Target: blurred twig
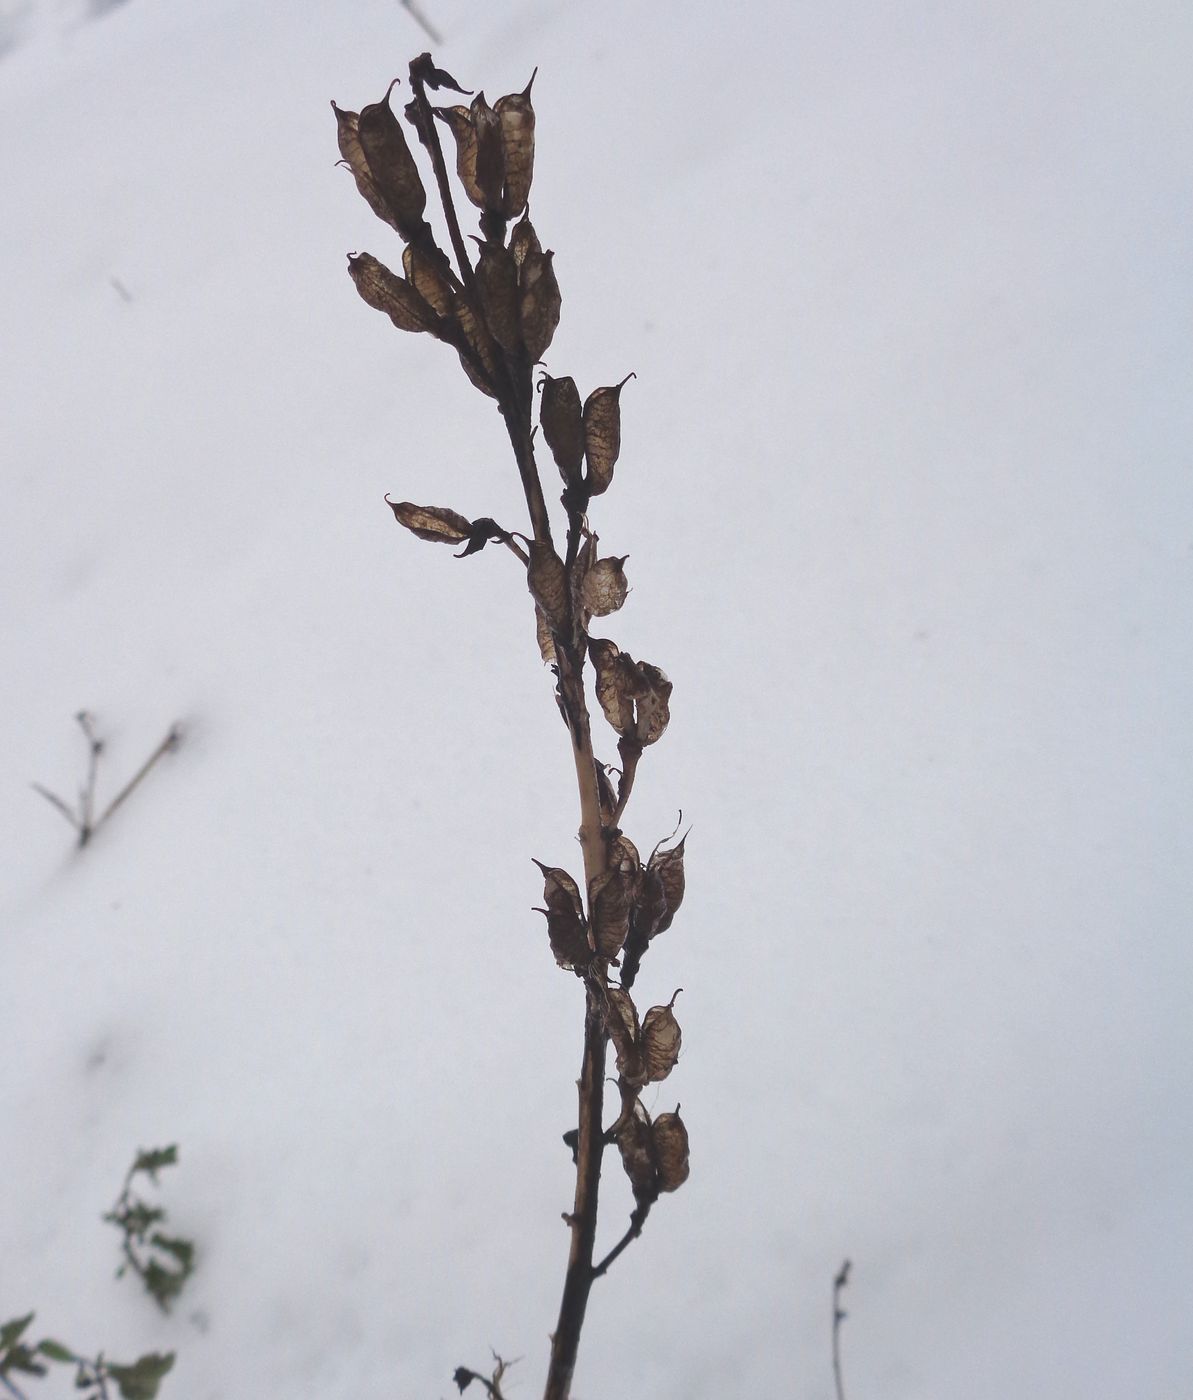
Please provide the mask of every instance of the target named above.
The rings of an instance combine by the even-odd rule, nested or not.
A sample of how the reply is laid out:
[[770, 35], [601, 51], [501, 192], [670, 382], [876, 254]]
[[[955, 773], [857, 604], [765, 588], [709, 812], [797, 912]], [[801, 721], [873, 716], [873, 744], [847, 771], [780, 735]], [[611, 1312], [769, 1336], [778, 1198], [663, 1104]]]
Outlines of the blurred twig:
[[846, 1258], [834, 1279], [833, 1292], [833, 1317], [832, 1340], [833, 1368], [837, 1400], [844, 1400], [844, 1394], [840, 1350], [840, 1337], [841, 1325], [848, 1315], [841, 1307], [841, 1295], [849, 1280], [851, 1261]]

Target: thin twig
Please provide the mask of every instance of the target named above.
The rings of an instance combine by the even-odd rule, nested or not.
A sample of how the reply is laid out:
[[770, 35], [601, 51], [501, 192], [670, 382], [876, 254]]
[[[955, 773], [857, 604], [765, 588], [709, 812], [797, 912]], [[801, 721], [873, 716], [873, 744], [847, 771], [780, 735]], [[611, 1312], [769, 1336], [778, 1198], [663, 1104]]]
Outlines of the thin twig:
[[61, 812], [76, 831], [81, 831], [80, 823], [76, 815], [66, 804], [63, 800], [56, 795], [37, 783], [32, 783], [31, 787]]
[[428, 36], [434, 45], [439, 46], [444, 42], [442, 38], [429, 22], [418, 7], [410, 0], [400, 0], [401, 4], [411, 15]]
[[0, 1372], [0, 1382], [15, 1400], [26, 1400], [24, 1393], [2, 1372]]
[[832, 1340], [833, 1366], [837, 1400], [844, 1400], [844, 1394], [840, 1350], [840, 1337], [841, 1325], [848, 1315], [841, 1307], [840, 1300], [842, 1292], [848, 1283], [851, 1266], [851, 1261], [846, 1258], [834, 1279], [833, 1292], [833, 1317]]
[[164, 754], [177, 748], [181, 740], [181, 729], [178, 724], [174, 724], [160, 743], [125, 786], [109, 804], [92, 829], [97, 830], [115, 811], [139, 784]]
[[648, 1202], [635, 1208], [631, 1215], [631, 1223], [624, 1235], [599, 1264], [593, 1267], [593, 1279], [599, 1278], [604, 1275], [612, 1264], [629, 1245], [633, 1241], [639, 1237], [651, 1208], [652, 1202]]
[[434, 115], [425, 91], [422, 59], [430, 64], [430, 55], [424, 55], [410, 63], [409, 76], [420, 119], [420, 132], [425, 134], [425, 144], [429, 152], [449, 233], [459, 266], [464, 285], [470, 292], [473, 286], [473, 271], [459, 225]]

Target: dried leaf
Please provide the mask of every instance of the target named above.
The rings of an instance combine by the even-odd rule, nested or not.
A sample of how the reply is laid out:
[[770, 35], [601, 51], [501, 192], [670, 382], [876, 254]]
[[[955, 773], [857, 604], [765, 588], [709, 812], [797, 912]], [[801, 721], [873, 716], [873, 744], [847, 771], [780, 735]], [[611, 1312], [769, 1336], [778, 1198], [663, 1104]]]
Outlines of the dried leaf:
[[566, 627], [568, 616], [568, 585], [566, 568], [551, 544], [545, 541], [532, 541], [529, 548], [530, 557], [527, 572], [527, 581], [530, 592], [554, 629], [561, 631]]
[[658, 1189], [662, 1192], [673, 1192], [689, 1178], [689, 1144], [687, 1130], [681, 1119], [677, 1108], [674, 1112], [664, 1113], [654, 1120], [651, 1130], [654, 1157], [658, 1174]]
[[350, 274], [362, 299], [375, 308], [384, 312], [398, 328], [405, 331], [438, 333], [439, 321], [433, 310], [416, 290], [404, 278], [400, 278], [370, 254], [364, 253], [348, 258]]
[[429, 506], [420, 506], [407, 502], [393, 502], [385, 497], [399, 523], [420, 538], [434, 542], [457, 544], [469, 538], [472, 532], [472, 524], [464, 517], [451, 509]]
[[486, 321], [494, 339], [509, 353], [514, 354], [521, 348], [519, 306], [518, 273], [512, 254], [502, 245], [490, 242], [481, 243], [478, 262], [475, 272], [477, 287]]
[[581, 404], [575, 381], [569, 376], [557, 378], [544, 374], [538, 383], [542, 394], [539, 414], [539, 421], [543, 434], [566, 486], [573, 487], [580, 485], [584, 443]]
[[548, 908], [539, 912], [546, 914], [551, 948], [558, 964], [569, 971], [588, 965], [591, 960], [592, 952], [578, 886], [567, 872], [559, 868], [548, 867], [535, 860], [544, 877], [544, 898]]
[[584, 576], [581, 588], [581, 600], [585, 609], [594, 616], [604, 616], [613, 613], [623, 605], [628, 592], [628, 585], [623, 567], [626, 556], [599, 559]]
[[659, 1175], [655, 1160], [656, 1152], [650, 1117], [645, 1108], [636, 1100], [632, 1111], [626, 1118], [617, 1134], [617, 1143], [624, 1168], [629, 1179], [635, 1200], [640, 1205], [652, 1204], [657, 1198], [659, 1190]]
[[654, 1006], [648, 1010], [642, 1022], [640, 1039], [641, 1051], [647, 1082], [657, 1082], [666, 1078], [678, 1060], [681, 1046], [681, 1029], [672, 1009], [675, 997], [667, 1006]]
[[482, 197], [482, 207], [500, 215], [503, 206], [504, 154], [501, 120], [480, 91], [470, 105], [469, 112], [476, 140], [476, 178]]
[[515, 217], [525, 208], [531, 187], [533, 171], [535, 116], [530, 98], [534, 74], [523, 93], [500, 97], [494, 108], [500, 122], [504, 161], [503, 212], [507, 218]]
[[477, 166], [478, 150], [476, 132], [469, 109], [461, 105], [434, 109], [435, 115], [445, 122], [451, 131], [456, 144], [456, 168], [457, 176], [470, 202], [478, 208], [484, 208], [484, 196], [478, 179]]
[[432, 252], [410, 243], [403, 251], [403, 265], [407, 280], [434, 311], [442, 318], [450, 318], [453, 313], [453, 290], [449, 265], [445, 255], [437, 248]]
[[588, 470], [586, 483], [591, 495], [601, 495], [610, 485], [620, 449], [621, 436], [619, 399], [621, 391], [628, 379], [635, 376], [631, 373], [617, 385], [599, 388], [593, 391], [586, 400], [583, 411], [584, 444]]
[[396, 79], [382, 100], [362, 108], [358, 118], [358, 138], [375, 185], [395, 217], [395, 225], [404, 238], [413, 239], [424, 225], [423, 215], [426, 205], [426, 194], [416, 165], [400, 126], [389, 105], [389, 94], [397, 83]]
[[531, 363], [539, 361], [550, 345], [559, 322], [561, 307], [561, 295], [553, 267], [553, 251], [537, 252], [528, 248], [519, 266], [520, 304], [520, 316], [522, 336]]

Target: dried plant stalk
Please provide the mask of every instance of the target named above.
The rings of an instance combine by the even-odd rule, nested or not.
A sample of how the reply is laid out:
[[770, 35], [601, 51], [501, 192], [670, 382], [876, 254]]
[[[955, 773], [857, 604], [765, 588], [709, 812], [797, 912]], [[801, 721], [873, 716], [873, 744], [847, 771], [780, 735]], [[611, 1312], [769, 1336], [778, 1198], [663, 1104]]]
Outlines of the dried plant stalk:
[[[681, 1035], [672, 1000], [639, 1016], [629, 992], [652, 940], [669, 926], [684, 893], [684, 842], [657, 845], [645, 865], [620, 826], [641, 757], [668, 726], [672, 684], [657, 666], [635, 660], [608, 638], [591, 636], [590, 622], [614, 614], [627, 600], [626, 556], [598, 557], [598, 540], [588, 517], [589, 502], [609, 490], [621, 447], [621, 383], [592, 390], [583, 402], [571, 377], [540, 376], [537, 423], [562, 478], [566, 543], [558, 549], [535, 455], [535, 367], [549, 349], [560, 317], [561, 295], [550, 250], [544, 250], [529, 216], [536, 124], [530, 86], [489, 105], [483, 93], [471, 94], [423, 53], [408, 67], [412, 98], [402, 114], [430, 164], [452, 255], [440, 248], [425, 217], [426, 188], [389, 96], [354, 113], [334, 106], [341, 154], [369, 207], [404, 240], [401, 276], [365, 252], [348, 260], [360, 297], [406, 332], [426, 333], [453, 348], [471, 385], [495, 401], [505, 424], [527, 505], [529, 535], [508, 531], [486, 516], [473, 519], [447, 507], [389, 501], [397, 521], [419, 539], [459, 546], [458, 558], [478, 553], [490, 542], [504, 543], [524, 567], [541, 651], [555, 678], [555, 701], [568, 732], [578, 787], [583, 885], [563, 868], [542, 864], [549, 948], [559, 966], [581, 981], [584, 991], [583, 1047], [576, 1125], [564, 1135], [574, 1154], [576, 1175], [568, 1258], [544, 1393], [547, 1400], [569, 1396], [591, 1287], [640, 1233], [659, 1194], [676, 1190], [688, 1176], [688, 1137], [678, 1110], [650, 1119], [639, 1090], [668, 1076], [679, 1057]], [[596, 1250], [600, 1178], [605, 1149], [616, 1144], [635, 1200], [628, 1227], [599, 1262]], [[608, 768], [595, 755], [586, 680], [588, 663], [597, 706], [618, 736], [619, 769]], [[462, 233], [439, 125], [453, 138], [455, 175], [466, 202], [480, 212], [475, 262]], [[615, 1049], [619, 1111], [606, 1128], [604, 1099], [609, 1042]], [[490, 1382], [466, 1366], [454, 1373], [461, 1390], [474, 1379], [497, 1393], [501, 1367]], [[471, 99], [469, 105], [434, 106], [428, 94], [445, 90]]]

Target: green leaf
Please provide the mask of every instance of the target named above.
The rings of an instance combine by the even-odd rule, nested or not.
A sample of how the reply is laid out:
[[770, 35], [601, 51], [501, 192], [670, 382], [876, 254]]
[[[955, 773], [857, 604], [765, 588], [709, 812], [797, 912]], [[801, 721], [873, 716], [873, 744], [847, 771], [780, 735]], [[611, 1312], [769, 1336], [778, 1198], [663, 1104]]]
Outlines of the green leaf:
[[77, 1359], [76, 1355], [68, 1348], [59, 1342], [51, 1339], [44, 1339], [37, 1345], [37, 1351], [52, 1360], [59, 1362], [74, 1363]]
[[13, 1319], [0, 1326], [0, 1350], [6, 1350], [18, 1342], [20, 1338], [34, 1319], [35, 1313], [32, 1312], [23, 1317]]
[[155, 1400], [161, 1380], [171, 1370], [175, 1358], [174, 1353], [162, 1354], [148, 1354], [141, 1357], [131, 1366], [122, 1366], [109, 1363], [107, 1369], [111, 1379], [115, 1381], [124, 1400]]
[[176, 1143], [165, 1147], [139, 1151], [129, 1175], [143, 1170], [156, 1180], [156, 1172], [164, 1167], [178, 1164], [178, 1149]]

